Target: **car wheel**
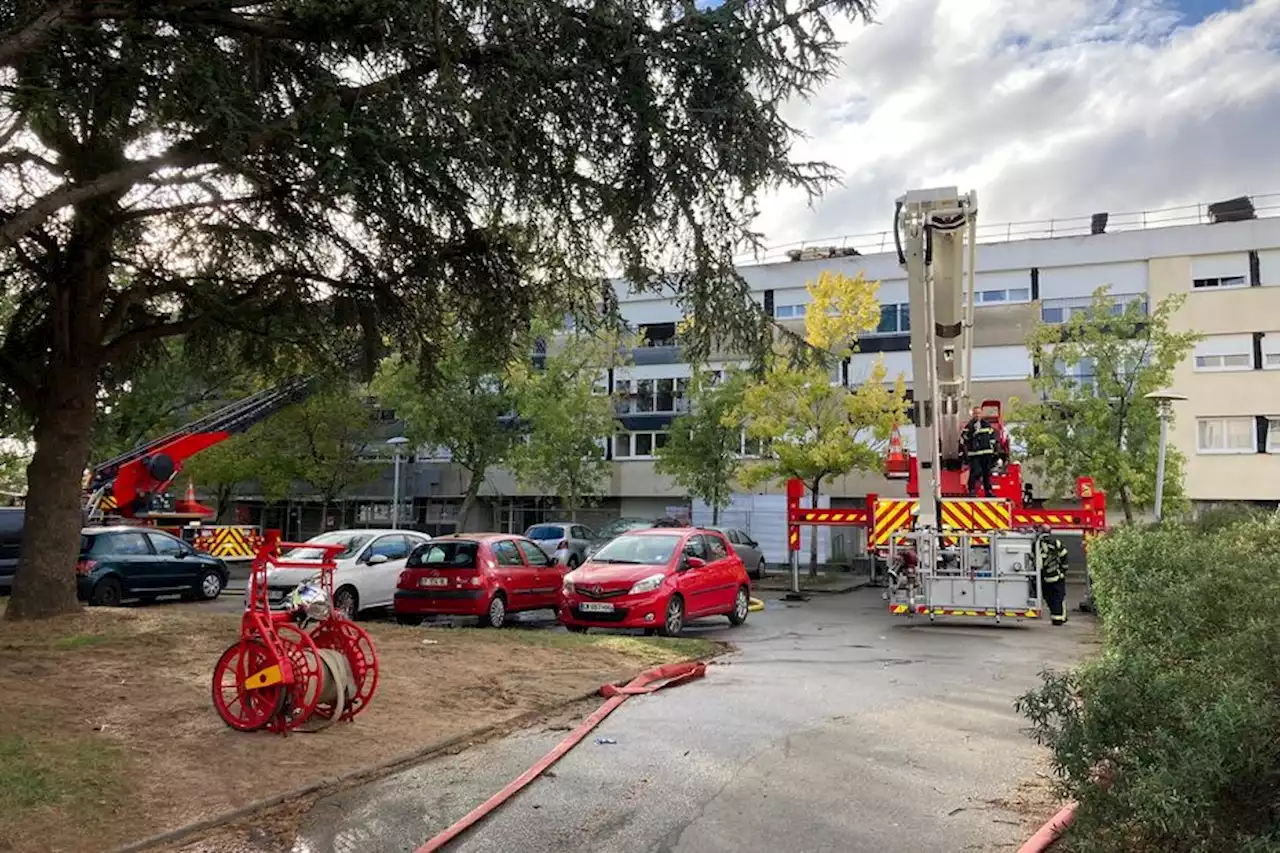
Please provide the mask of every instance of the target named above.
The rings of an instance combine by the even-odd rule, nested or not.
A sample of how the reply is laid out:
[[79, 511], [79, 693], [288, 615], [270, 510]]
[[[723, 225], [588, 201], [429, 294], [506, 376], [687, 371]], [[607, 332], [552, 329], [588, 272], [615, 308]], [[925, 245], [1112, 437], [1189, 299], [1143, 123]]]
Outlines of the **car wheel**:
[[677, 637], [682, 632], [684, 625], [684, 606], [682, 598], [675, 594], [669, 599], [663, 625], [660, 631], [664, 637]]
[[203, 600], [213, 600], [218, 598], [223, 589], [223, 583], [221, 575], [215, 570], [211, 569], [207, 569], [202, 573], [198, 585], [198, 597]]
[[115, 607], [120, 605], [123, 595], [122, 585], [119, 579], [114, 577], [107, 577], [99, 581], [94, 587], [90, 599], [93, 604], [101, 606]]
[[747, 587], [744, 586], [739, 588], [734, 603], [734, 608], [728, 616], [730, 623], [735, 626], [741, 625], [747, 620], [750, 604], [750, 599]]
[[501, 593], [497, 593], [491, 600], [487, 611], [485, 615], [481, 617], [481, 623], [482, 627], [502, 628], [506, 623], [507, 613], [507, 608], [505, 599]]
[[419, 626], [424, 622], [424, 617], [413, 615], [406, 615], [400, 614], [395, 617], [397, 623], [406, 626]]
[[765, 578], [766, 574], [766, 562], [762, 557], [758, 565], [757, 569], [756, 578], [761, 579]]
[[339, 615], [349, 620], [354, 621], [358, 612], [358, 594], [355, 589], [349, 586], [344, 586], [334, 592], [333, 608]]

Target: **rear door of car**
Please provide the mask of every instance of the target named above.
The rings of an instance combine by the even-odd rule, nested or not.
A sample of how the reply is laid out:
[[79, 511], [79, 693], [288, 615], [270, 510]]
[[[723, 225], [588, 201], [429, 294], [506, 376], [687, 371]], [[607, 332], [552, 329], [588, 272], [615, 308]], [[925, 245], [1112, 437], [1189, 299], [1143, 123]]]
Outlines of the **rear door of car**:
[[531, 573], [533, 586], [530, 594], [531, 608], [553, 608], [557, 605], [559, 588], [562, 584], [564, 571], [568, 568], [554, 564], [551, 557], [534, 541], [525, 539], [515, 541]]
[[89, 558], [112, 568], [120, 575], [125, 593], [132, 593], [159, 591], [174, 586], [166, 580], [168, 576], [162, 561], [155, 556], [146, 535], [141, 530], [116, 530], [95, 535]]
[[707, 544], [709, 561], [707, 568], [710, 580], [709, 591], [710, 607], [718, 611], [723, 611], [733, 606], [739, 580], [738, 569], [739, 560], [722, 534], [715, 532], [709, 532], [703, 535]]
[[514, 539], [499, 539], [490, 543], [501, 585], [507, 592], [509, 610], [531, 609], [535, 600], [533, 592], [536, 586], [536, 571], [527, 564]]
[[700, 533], [689, 536], [684, 547], [684, 554], [707, 561], [704, 566], [684, 570], [680, 576], [678, 587], [685, 600], [686, 614], [690, 617], [695, 617], [715, 610], [713, 591], [716, 585], [714, 566], [709, 559], [707, 543]]
[[[362, 556], [357, 572], [362, 607], [376, 607], [392, 604], [396, 583], [411, 549], [407, 537], [398, 533], [379, 536]], [[375, 564], [368, 562], [376, 555], [384, 556], [387, 561]]]

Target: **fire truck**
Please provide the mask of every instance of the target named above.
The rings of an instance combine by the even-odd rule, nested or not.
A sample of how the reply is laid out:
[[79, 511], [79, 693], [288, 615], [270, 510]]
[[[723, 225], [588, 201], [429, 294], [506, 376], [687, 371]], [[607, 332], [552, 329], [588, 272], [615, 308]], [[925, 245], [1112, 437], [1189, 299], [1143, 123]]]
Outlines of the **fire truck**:
[[971, 497], [968, 493], [968, 470], [960, 439], [970, 417], [978, 202], [976, 194], [951, 187], [911, 191], [896, 200], [894, 219], [895, 249], [907, 274], [913, 379], [912, 418], [916, 431], [917, 451], [906, 453], [896, 429], [884, 466], [888, 479], [906, 479], [906, 499], [867, 495], [864, 506], [847, 509], [814, 509], [800, 506], [805, 486], [798, 480], [787, 483], [788, 537], [794, 590], [798, 592], [800, 525], [865, 527], [868, 547], [889, 565], [889, 611], [907, 617], [976, 617], [986, 619], [1037, 619], [1042, 613], [1042, 594], [1038, 543], [1042, 528], [1070, 535], [1088, 535], [1106, 529], [1105, 495], [1088, 476], [1076, 480], [1078, 507], [1054, 509], [1036, 505], [1024, 491], [1021, 464], [1009, 458], [1009, 441], [1000, 401], [981, 401], [982, 416], [995, 429], [1005, 462], [993, 475], [991, 497]]
[[226, 559], [251, 559], [263, 541], [264, 531], [252, 525], [211, 525], [204, 523], [215, 515], [214, 511], [196, 501], [193, 484], [188, 483], [185, 498], [174, 501], [167, 492], [182, 470], [186, 459], [247, 429], [284, 408], [307, 398], [315, 385], [310, 378], [300, 378], [241, 399], [159, 438], [144, 443], [90, 469], [85, 476], [85, 515], [87, 524], [119, 523], [161, 528], [189, 542], [198, 550]]

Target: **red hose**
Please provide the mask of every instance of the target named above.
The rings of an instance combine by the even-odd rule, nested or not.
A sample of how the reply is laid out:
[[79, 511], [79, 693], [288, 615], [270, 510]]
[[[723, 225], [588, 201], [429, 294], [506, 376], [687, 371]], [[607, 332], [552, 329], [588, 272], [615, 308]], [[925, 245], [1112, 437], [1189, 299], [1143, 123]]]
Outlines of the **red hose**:
[[470, 812], [456, 823], [434, 837], [418, 849], [415, 853], [433, 853], [463, 833], [535, 779], [562, 757], [630, 696], [653, 692], [659, 689], [703, 677], [707, 666], [702, 662], [692, 661], [664, 665], [642, 672], [625, 686], [604, 685], [600, 692], [609, 699], [560, 742], [554, 749], [491, 798]]
[[1072, 802], [1065, 806], [1047, 822], [1026, 842], [1019, 849], [1018, 853], [1043, 853], [1048, 850], [1074, 821], [1078, 803]]

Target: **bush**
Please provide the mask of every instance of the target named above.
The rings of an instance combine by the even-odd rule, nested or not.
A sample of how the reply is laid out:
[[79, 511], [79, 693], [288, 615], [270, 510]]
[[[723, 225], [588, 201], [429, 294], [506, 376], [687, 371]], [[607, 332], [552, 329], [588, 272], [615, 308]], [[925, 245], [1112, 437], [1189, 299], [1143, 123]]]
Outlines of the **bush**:
[[[1042, 686], [1019, 699], [1019, 710], [1031, 720], [1033, 737], [1051, 747], [1063, 794], [1080, 802], [1076, 823], [1059, 844], [1065, 850], [1087, 853], [1254, 853], [1280, 851], [1280, 517], [1274, 513], [1212, 528], [1184, 525], [1120, 529], [1090, 543], [1089, 562], [1103, 645], [1100, 656], [1069, 673], [1044, 673]], [[1100, 770], [1112, 780], [1109, 789], [1095, 783]]]

